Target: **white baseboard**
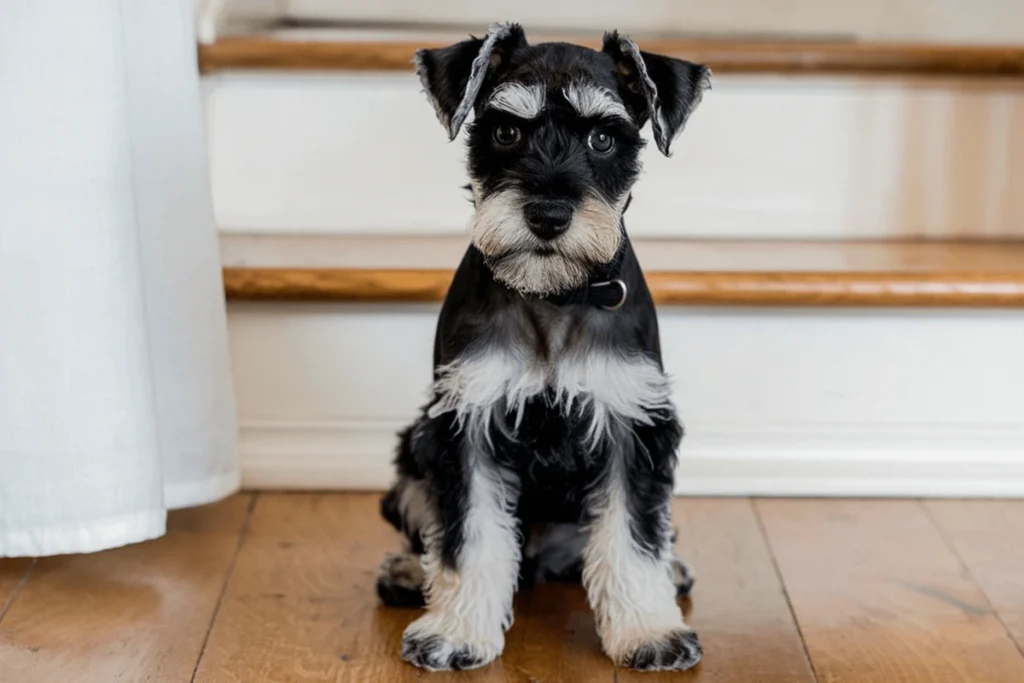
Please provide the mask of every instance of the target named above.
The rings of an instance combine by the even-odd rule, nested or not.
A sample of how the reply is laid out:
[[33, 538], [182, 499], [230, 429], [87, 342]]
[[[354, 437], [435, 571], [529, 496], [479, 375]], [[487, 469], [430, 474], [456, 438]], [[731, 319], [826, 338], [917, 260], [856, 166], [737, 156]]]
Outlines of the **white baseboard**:
[[[674, 377], [674, 399], [686, 428], [678, 479], [680, 493], [709, 495], [1024, 496], [1024, 311], [713, 309], [662, 308], [659, 318], [666, 370]], [[229, 315], [236, 392], [239, 404], [245, 485], [254, 488], [382, 489], [389, 484], [396, 431], [411, 420], [427, 396], [437, 306], [322, 304], [232, 304]]]
[[253, 489], [358, 490], [384, 490], [392, 480], [393, 470], [391, 464], [397, 440], [397, 433], [403, 424], [397, 421], [380, 421], [294, 422], [268, 422], [242, 423], [240, 430], [239, 447], [243, 470], [243, 487]]
[[[753, 432], [723, 428], [719, 433], [691, 434], [684, 440], [677, 477], [677, 493], [684, 495], [923, 497], [1024, 497], [1024, 432], [1001, 428], [935, 430], [865, 426], [854, 433], [847, 428], [794, 429]], [[255, 489], [348, 490], [384, 490], [394, 478], [391, 461], [401, 421], [273, 422], [243, 424], [241, 438], [244, 486]]]

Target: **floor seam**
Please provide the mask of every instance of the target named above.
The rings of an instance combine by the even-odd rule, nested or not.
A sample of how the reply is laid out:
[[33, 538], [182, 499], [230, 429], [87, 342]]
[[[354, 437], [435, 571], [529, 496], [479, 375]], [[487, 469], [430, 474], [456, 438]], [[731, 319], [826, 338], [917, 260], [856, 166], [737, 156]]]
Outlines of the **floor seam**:
[[804, 656], [813, 680], [818, 683], [821, 679], [810, 654], [804, 633], [792, 602], [786, 582], [784, 578], [762, 516], [756, 500], [751, 497], [748, 501], [767, 551], [785, 601], [798, 635]]
[[214, 604], [214, 608], [200, 648], [192, 674], [189, 681], [195, 683], [197, 678], [199, 669], [204, 656], [218, 615], [220, 611], [230, 580], [233, 575], [240, 551], [249, 533], [250, 519], [260, 493], [253, 493], [249, 502], [235, 548], [225, 573], [224, 579], [216, 600]]
[[953, 541], [949, 536], [943, 526], [935, 516], [923, 499], [916, 499], [917, 504], [938, 534], [949, 551], [956, 559], [962, 569], [978, 589], [990, 612], [1000, 624], [1008, 638], [1020, 654], [1024, 658], [1024, 644], [1018, 642], [1000, 613], [994, 606], [986, 590], [971, 570]]
[[34, 558], [29, 566], [25, 571], [12, 591], [8, 599], [0, 609], [0, 622], [2, 622], [27, 583], [38, 562], [38, 558]]

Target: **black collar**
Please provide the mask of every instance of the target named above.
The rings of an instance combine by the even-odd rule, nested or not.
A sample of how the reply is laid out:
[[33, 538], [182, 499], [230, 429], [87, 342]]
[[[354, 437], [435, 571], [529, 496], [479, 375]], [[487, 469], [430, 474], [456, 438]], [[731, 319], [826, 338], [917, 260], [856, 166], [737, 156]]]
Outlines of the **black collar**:
[[608, 280], [595, 281], [565, 293], [545, 296], [543, 300], [558, 305], [589, 305], [611, 311], [619, 310], [626, 303], [628, 296], [628, 289], [626, 283], [621, 279], [616, 278]]

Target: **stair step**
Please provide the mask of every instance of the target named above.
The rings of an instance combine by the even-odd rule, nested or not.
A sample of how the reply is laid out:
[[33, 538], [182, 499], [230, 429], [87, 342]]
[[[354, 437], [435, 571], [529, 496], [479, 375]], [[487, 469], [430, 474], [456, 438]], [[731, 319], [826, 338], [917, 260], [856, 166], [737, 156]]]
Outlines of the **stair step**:
[[[628, 225], [635, 237], [709, 239], [1024, 239], [1024, 194], [1011, 189], [1024, 186], [1024, 78], [799, 77], [727, 74], [718, 76], [668, 160], [650, 146], [643, 156], [644, 174], [635, 189]], [[469, 216], [464, 144], [448, 142], [404, 56], [402, 73], [394, 71], [223, 71], [204, 79], [213, 195], [218, 226], [237, 233], [459, 234]]]
[[[655, 300], [661, 304], [694, 305], [828, 306], [988, 308], [1024, 306], [1024, 241], [982, 242], [731, 241], [642, 239], [633, 241]], [[271, 236], [226, 235], [222, 237], [225, 291], [229, 300], [282, 300], [368, 302], [441, 302], [467, 241], [461, 237]]]
[[[635, 35], [646, 50], [708, 64], [717, 73], [828, 74], [964, 76], [1024, 76], [1024, 46], [960, 45], [919, 44], [838, 40], [786, 40], [645, 38]], [[337, 30], [291, 32], [271, 30], [252, 35], [225, 36], [199, 47], [199, 68], [205, 74], [234, 69], [287, 70], [410, 71], [414, 53], [418, 48], [444, 46], [463, 38], [457, 33], [439, 40], [438, 34], [423, 33], [407, 36], [391, 33], [374, 39], [374, 34]], [[531, 36], [532, 41], [565, 40], [599, 48], [599, 41], [562, 35]]]

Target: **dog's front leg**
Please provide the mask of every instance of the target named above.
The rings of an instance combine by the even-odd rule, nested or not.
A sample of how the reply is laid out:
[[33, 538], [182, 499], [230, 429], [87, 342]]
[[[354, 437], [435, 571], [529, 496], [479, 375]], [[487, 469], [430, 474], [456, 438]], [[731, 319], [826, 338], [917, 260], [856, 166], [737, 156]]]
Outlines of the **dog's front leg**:
[[512, 624], [512, 601], [519, 571], [520, 547], [515, 509], [519, 484], [510, 474], [499, 469], [488, 455], [463, 444], [457, 467], [438, 468], [432, 487], [435, 518], [424, 534], [425, 552], [423, 559], [427, 613], [409, 626], [403, 636], [402, 657], [414, 665], [431, 670], [470, 669], [484, 666], [500, 655], [504, 646], [504, 633]]
[[676, 600], [678, 587], [673, 579], [674, 561], [671, 547], [670, 502], [678, 427], [674, 420], [651, 426], [643, 426], [630, 430], [623, 428], [606, 441], [607, 467], [588, 500], [589, 538], [584, 553], [583, 581], [595, 615], [598, 632], [605, 652], [619, 665], [641, 670], [684, 670], [696, 665], [701, 655], [701, 647], [694, 631], [685, 623]]

